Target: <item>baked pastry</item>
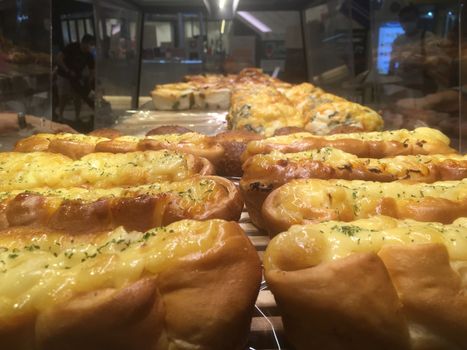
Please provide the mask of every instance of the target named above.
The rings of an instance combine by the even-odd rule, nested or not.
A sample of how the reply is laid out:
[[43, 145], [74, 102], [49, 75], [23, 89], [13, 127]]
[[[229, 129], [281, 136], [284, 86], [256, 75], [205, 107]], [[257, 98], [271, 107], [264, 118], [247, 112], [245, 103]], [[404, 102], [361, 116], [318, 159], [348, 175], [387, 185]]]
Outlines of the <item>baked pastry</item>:
[[64, 233], [58, 233], [20, 228], [0, 235], [0, 343], [4, 349], [12, 350], [23, 349], [72, 350], [91, 349], [140, 350], [199, 349], [244, 349], [248, 334], [251, 318], [261, 279], [261, 265], [255, 249], [237, 223], [215, 220], [202, 222], [186, 220], [146, 232], [128, 232], [120, 228], [107, 233], [75, 236]]
[[165, 125], [150, 130], [150, 131], [146, 133], [146, 136], [158, 135], [175, 134], [180, 134], [193, 133], [194, 131], [190, 129], [181, 126], [175, 125]]
[[269, 137], [273, 135], [276, 129], [280, 129], [286, 127], [304, 127], [305, 121], [301, 114], [287, 98], [274, 87], [266, 85], [249, 84], [245, 84], [236, 87], [232, 94], [231, 105], [227, 119], [229, 128], [233, 130], [243, 130], [255, 132], [263, 135]]
[[253, 132], [243, 131], [228, 131], [216, 135], [214, 138], [215, 142], [222, 146], [224, 150], [224, 155], [216, 167], [217, 174], [222, 176], [237, 177], [241, 177], [243, 173], [241, 157], [246, 148], [247, 145], [250, 141], [262, 139], [262, 136]]
[[337, 179], [388, 182], [399, 180], [414, 181], [430, 183], [438, 181], [461, 180], [467, 177], [467, 156], [457, 155], [431, 155], [401, 156], [379, 159], [363, 158], [332, 148], [322, 148], [322, 149], [286, 154], [275, 151], [269, 154], [259, 154], [249, 158], [243, 166], [244, 173], [240, 183], [240, 187], [252, 220], [257, 226], [261, 226], [261, 208], [266, 197], [275, 189], [294, 179]]
[[278, 188], [269, 195], [263, 204], [262, 211], [265, 226], [272, 235], [286, 230], [294, 224], [314, 223], [331, 220], [336, 220], [348, 222], [376, 215], [385, 215], [400, 219], [411, 219], [428, 222], [432, 221], [444, 223], [450, 223], [460, 217], [467, 217], [467, 179], [460, 181], [443, 181], [430, 184], [420, 183], [407, 183], [398, 181], [385, 183], [367, 181], [327, 180], [311, 179], [313, 180], [294, 180]]
[[123, 136], [123, 133], [120, 131], [115, 129], [109, 128], [100, 128], [102, 129], [97, 129], [87, 134], [90, 136], [94, 136], [111, 139], [115, 139], [115, 138]]
[[320, 105], [311, 111], [311, 117], [307, 122], [305, 129], [317, 135], [326, 135], [332, 133], [336, 128], [349, 127], [357, 128], [365, 132], [377, 131], [382, 129], [384, 124], [383, 119], [378, 113], [368, 107], [347, 101], [343, 101], [341, 102], [333, 102]]
[[64, 133], [56, 134], [40, 133], [20, 140], [16, 143], [14, 151], [17, 152], [50, 152], [63, 154], [73, 159], [78, 159], [88, 154], [95, 152], [96, 143], [111, 140], [107, 137], [79, 134]]
[[321, 349], [362, 350], [385, 349], [389, 350], [464, 349], [467, 343], [467, 245], [467, 218], [462, 218], [450, 225], [397, 220], [386, 217], [374, 217], [349, 223], [331, 221], [313, 225], [295, 226], [271, 240], [263, 260], [267, 283], [273, 293], [282, 316], [287, 338], [297, 350]]
[[[224, 155], [224, 148], [212, 137], [196, 133], [186, 133], [184, 134], [154, 135], [145, 137], [145, 138], [138, 142], [138, 148], [142, 150], [153, 150], [168, 149], [176, 151], [180, 151], [208, 159], [216, 168]], [[97, 148], [99, 150], [99, 144]]]
[[101, 137], [78, 134], [40, 134], [34, 135], [20, 141], [16, 144], [15, 151], [20, 152], [47, 151], [55, 153], [60, 153], [74, 159], [79, 159], [88, 154], [97, 152], [120, 153], [125, 153], [139, 151], [168, 149], [187, 153], [206, 158], [214, 164], [218, 163], [222, 158], [224, 151], [222, 147], [211, 137], [193, 132], [181, 134], [151, 135], [146, 137], [128, 136], [123, 136], [112, 138]]
[[153, 99], [154, 105], [157, 110], [179, 110], [202, 109], [208, 110], [211, 109], [229, 109], [231, 93], [231, 88], [220, 82], [216, 83], [210, 83], [202, 84], [195, 82], [188, 82], [186, 83], [181, 83], [158, 85], [151, 93]]
[[180, 181], [196, 175], [211, 175], [214, 170], [210, 162], [203, 158], [167, 150], [118, 154], [96, 153], [85, 156], [79, 160], [73, 160], [61, 154], [43, 152], [27, 153], [8, 152], [0, 153], [0, 191], [24, 190], [45, 187], [56, 189], [75, 187], [106, 188], [126, 186], [134, 186], [161, 181]]
[[379, 158], [390, 157], [401, 155], [451, 154], [457, 152], [449, 146], [450, 142], [449, 138], [437, 130], [423, 127], [410, 131], [404, 129], [392, 131], [346, 134], [337, 134], [325, 136], [314, 136], [309, 133], [299, 133], [290, 135], [273, 137], [262, 140], [250, 142], [242, 157], [243, 161], [256, 154], [264, 154], [269, 153], [275, 150], [285, 153], [293, 153], [326, 147], [332, 147], [365, 158]]
[[195, 177], [176, 182], [158, 182], [134, 187], [102, 189], [94, 188], [90, 189], [84, 188], [19, 190], [7, 192], [0, 192], [0, 230], [18, 226], [43, 227], [71, 232], [85, 232], [110, 230], [122, 225], [127, 230], [145, 231], [156, 227], [163, 226], [184, 219], [206, 220], [210, 219], [239, 220], [243, 207], [243, 201], [234, 183], [220, 177]]
[[157, 85], [151, 93], [154, 105], [157, 110], [185, 110], [192, 109], [195, 104], [195, 99], [194, 95], [197, 87], [190, 83], [176, 83], [172, 84]]

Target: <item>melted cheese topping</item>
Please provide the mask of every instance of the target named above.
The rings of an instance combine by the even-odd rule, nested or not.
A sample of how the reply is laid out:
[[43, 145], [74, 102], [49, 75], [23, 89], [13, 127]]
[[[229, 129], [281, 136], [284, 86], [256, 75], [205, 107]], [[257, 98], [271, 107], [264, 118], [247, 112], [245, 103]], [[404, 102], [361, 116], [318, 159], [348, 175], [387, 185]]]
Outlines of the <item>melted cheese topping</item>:
[[458, 219], [452, 225], [445, 225], [437, 223], [423, 223], [410, 220], [398, 220], [383, 216], [346, 223], [333, 221], [313, 225], [293, 226], [288, 231], [277, 236], [270, 242], [265, 255], [264, 262], [266, 270], [278, 269], [288, 271], [303, 269], [315, 266], [321, 263], [339, 259], [355, 253], [373, 252], [378, 253], [384, 245], [402, 245], [440, 243], [447, 247], [451, 260], [467, 261], [467, 218]]
[[359, 127], [367, 131], [371, 131], [380, 130], [383, 126], [384, 123], [382, 118], [379, 114], [367, 107], [362, 106], [358, 104], [345, 101], [346, 102], [335, 102], [322, 104], [314, 109], [312, 119], [306, 127], [306, 128], [314, 133], [322, 135], [330, 132], [334, 128], [338, 126], [348, 126]]
[[219, 191], [225, 190], [224, 186], [215, 177], [205, 178], [199, 178], [195, 177], [183, 181], [169, 182], [158, 182], [147, 185], [132, 187], [115, 187], [107, 189], [93, 188], [92, 189], [82, 188], [49, 189], [43, 188], [27, 190], [17, 190], [6, 192], [0, 192], [0, 201], [10, 200], [20, 194], [40, 195], [46, 197], [50, 200], [55, 200], [59, 201], [68, 200], [81, 200], [85, 202], [94, 202], [100, 199], [113, 197], [117, 198], [134, 197], [142, 195], [155, 195], [164, 193], [173, 194], [181, 200], [179, 204], [189, 207], [197, 202], [200, 203], [211, 201]]
[[108, 138], [88, 135], [82, 134], [73, 134], [69, 133], [53, 134], [47, 134], [37, 134], [29, 137], [29, 139], [34, 138], [38, 138], [50, 140], [64, 140], [77, 142], [89, 144], [96, 144], [102, 141], [108, 141]]
[[450, 141], [448, 137], [436, 129], [422, 127], [411, 131], [403, 129], [392, 131], [354, 133], [329, 135], [325, 136], [315, 136], [309, 133], [299, 133], [274, 137], [269, 138], [265, 140], [254, 141], [249, 144], [253, 149], [256, 145], [267, 144], [288, 144], [311, 137], [318, 137], [327, 140], [354, 139], [365, 141], [398, 141], [402, 143], [414, 143], [422, 141], [426, 141], [428, 143], [440, 142], [449, 145]]
[[145, 184], [157, 181], [173, 181], [186, 179], [196, 172], [190, 168], [187, 155], [167, 150], [156, 151], [136, 152], [120, 154], [94, 153], [75, 161], [63, 155], [43, 152], [29, 153], [0, 153], [0, 191], [9, 191], [17, 189], [28, 189], [44, 187], [57, 188], [88, 186], [99, 188]]
[[[194, 133], [178, 134], [154, 135], [144, 137], [132, 136], [128, 135], [115, 138], [114, 141], [128, 142], [136, 144], [145, 139], [153, 140], [169, 144], [190, 143], [202, 145], [206, 142], [208, 136], [192, 132]], [[92, 136], [81, 134], [40, 134], [29, 137], [28, 139], [39, 138], [37, 139], [60, 140], [72, 141], [87, 144], [96, 145], [100, 142], [105, 141], [110, 141], [110, 139], [101, 137]]]
[[177, 134], [155, 135], [147, 136], [146, 139], [153, 140], [164, 143], [168, 144], [175, 145], [186, 143], [196, 144], [197, 145], [201, 145], [205, 144], [207, 140], [207, 136], [197, 133], [186, 133], [184, 134]]
[[365, 218], [375, 213], [375, 209], [382, 198], [392, 198], [399, 200], [419, 201], [426, 197], [440, 198], [458, 202], [467, 201], [467, 179], [460, 181], [442, 181], [431, 184], [422, 183], [410, 184], [402, 182], [394, 182], [384, 183], [367, 181], [327, 180], [314, 180], [296, 180], [288, 183], [278, 189], [274, 198], [275, 210], [282, 217], [286, 217], [292, 222], [301, 222], [308, 219], [313, 219], [314, 211], [309, 218], [307, 209], [328, 210], [334, 211], [339, 216], [344, 215], [354, 219]]
[[[328, 164], [334, 168], [346, 168], [351, 169], [355, 167], [361, 167], [376, 172], [392, 174], [401, 179], [407, 177], [407, 173], [412, 171], [418, 174], [430, 174], [429, 166], [447, 160], [467, 162], [467, 155], [417, 155], [399, 156], [392, 158], [375, 159], [369, 158], [360, 158], [356, 156], [331, 147], [327, 147], [322, 149], [293, 153], [289, 153], [285, 154], [277, 151], [274, 151], [268, 154], [260, 154], [253, 156], [250, 166], [266, 169], [276, 165], [278, 161], [283, 160], [299, 163], [306, 161], [319, 161]], [[250, 171], [254, 172], [254, 168]]]
[[232, 99], [232, 106], [228, 116], [229, 124], [234, 130], [239, 129], [243, 129], [263, 134], [267, 136], [273, 135], [275, 130], [285, 127], [304, 127], [305, 122], [301, 114], [284, 95], [272, 87], [256, 85], [250, 88], [245, 87], [234, 92]]
[[201, 222], [186, 220], [143, 233], [137, 232], [127, 232], [120, 228], [105, 234], [73, 237], [66, 234], [40, 234], [29, 236], [16, 235], [12, 238], [7, 235], [0, 236], [0, 324], [10, 321], [12, 317], [35, 312], [56, 303], [69, 299], [75, 295], [105, 288], [120, 288], [139, 279], [144, 275], [155, 275], [170, 268], [173, 264], [189, 256], [201, 256], [210, 250], [222, 245], [224, 227], [227, 223], [220, 220]]

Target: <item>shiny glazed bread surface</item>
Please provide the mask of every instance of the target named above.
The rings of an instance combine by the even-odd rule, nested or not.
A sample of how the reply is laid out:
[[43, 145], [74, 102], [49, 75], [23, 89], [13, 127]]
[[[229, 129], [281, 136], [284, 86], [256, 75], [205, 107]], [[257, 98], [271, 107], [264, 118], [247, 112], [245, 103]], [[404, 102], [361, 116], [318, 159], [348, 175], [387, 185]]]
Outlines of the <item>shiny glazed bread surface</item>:
[[146, 349], [150, 350], [189, 349], [242, 349], [246, 342], [254, 304], [261, 279], [261, 270], [258, 254], [237, 223], [218, 220], [201, 222], [184, 220], [165, 227], [145, 232], [128, 232], [120, 228], [108, 233], [80, 236], [21, 228], [0, 235], [0, 259], [2, 263], [0, 277], [0, 343], [3, 348], [11, 350], [62, 349]]

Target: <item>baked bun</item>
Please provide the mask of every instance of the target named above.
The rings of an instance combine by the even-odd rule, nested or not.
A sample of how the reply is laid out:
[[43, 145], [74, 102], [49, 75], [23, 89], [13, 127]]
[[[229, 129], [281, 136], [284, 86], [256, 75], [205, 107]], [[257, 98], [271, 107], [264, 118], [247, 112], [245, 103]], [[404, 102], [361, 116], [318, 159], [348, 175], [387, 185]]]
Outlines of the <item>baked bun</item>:
[[386, 217], [375, 217], [350, 223], [331, 221], [319, 224], [292, 227], [289, 231], [279, 235], [270, 242], [263, 261], [267, 283], [273, 293], [282, 316], [287, 338], [297, 350], [321, 349], [364, 350], [385, 349], [389, 350], [464, 349], [467, 342], [467, 260], [467, 218], [462, 218], [450, 225], [435, 223], [422, 223], [409, 220], [401, 221]]
[[406, 155], [449, 154], [456, 153], [455, 150], [449, 147], [450, 142], [449, 138], [437, 130], [428, 128], [418, 128], [413, 131], [409, 131], [404, 129], [391, 131], [360, 133], [339, 134], [324, 136], [315, 136], [308, 133], [300, 133], [282, 136], [273, 137], [262, 140], [250, 142], [242, 157], [243, 162], [255, 154], [266, 154], [275, 150], [284, 153], [293, 153], [327, 147], [331, 147], [339, 149], [345, 152], [353, 154], [363, 158], [378, 158], [393, 157], [399, 155]]
[[102, 234], [73, 236], [66, 234], [26, 229], [14, 229], [0, 236], [0, 258], [2, 262], [0, 278], [0, 343], [4, 349], [13, 350], [26, 349], [69, 350], [96, 349], [142, 350], [197, 349], [244, 349], [248, 335], [252, 315], [261, 280], [261, 265], [255, 249], [237, 223], [218, 220], [202, 222], [186, 220], [146, 232], [127, 232], [121, 228]]
[[50, 152], [63, 154], [73, 159], [78, 159], [88, 154], [95, 152], [95, 146], [100, 142], [108, 141], [109, 138], [98, 136], [79, 134], [64, 133], [58, 134], [51, 134], [44, 133], [40, 134], [36, 134], [18, 141], [15, 146], [15, 152]]
[[431, 184], [419, 183], [411, 184], [397, 181], [388, 183], [372, 182], [368, 181], [326, 180], [313, 179], [311, 180], [295, 180], [278, 188], [269, 195], [263, 204], [262, 211], [265, 226], [272, 235], [287, 230], [291, 225], [313, 223], [331, 220], [336, 220], [349, 222], [358, 219], [367, 218], [378, 214], [385, 215], [400, 219], [413, 219], [419, 221], [449, 223], [460, 217], [467, 217], [467, 179], [460, 181], [444, 181]]
[[155, 128], [152, 129], [148, 132], [147, 132], [146, 136], [158, 135], [175, 134], [180, 134], [193, 133], [194, 131], [190, 129], [181, 126], [175, 125], [165, 125]]
[[227, 118], [229, 129], [234, 130], [244, 130], [258, 133], [267, 137], [272, 137], [276, 129], [287, 127], [294, 127], [303, 128], [305, 124], [301, 114], [293, 104], [280, 92], [274, 87], [269, 85], [249, 84], [237, 85], [232, 93], [231, 104]]
[[118, 130], [110, 128], [100, 128], [102, 129], [97, 129], [87, 134], [90, 136], [94, 136], [101, 137], [105, 138], [112, 139], [123, 136], [123, 133]]
[[241, 156], [250, 141], [262, 139], [262, 136], [252, 132], [244, 131], [228, 131], [219, 134], [214, 137], [215, 142], [216, 142], [222, 146], [224, 150], [224, 154], [221, 160], [216, 167], [217, 174], [222, 176], [237, 177], [241, 177], [243, 173], [242, 168]]
[[261, 218], [261, 208], [266, 197], [275, 189], [294, 179], [338, 179], [389, 182], [398, 180], [415, 181], [430, 183], [438, 181], [461, 180], [467, 177], [467, 156], [455, 155], [433, 155], [401, 156], [379, 159], [363, 158], [332, 148], [325, 148], [316, 150], [285, 154], [275, 151], [269, 154], [259, 154], [249, 158], [243, 166], [244, 174], [240, 183], [240, 187], [253, 223], [260, 226]]
[[303, 128], [297, 127], [283, 127], [285, 128], [276, 129], [273, 136], [280, 136], [298, 133], [308, 132]]
[[222, 146], [216, 142], [214, 138], [206, 135], [195, 133], [186, 133], [184, 134], [173, 134], [148, 136], [140, 141], [138, 145], [139, 149], [144, 150], [154, 150], [167, 149], [184, 152], [208, 159], [216, 168], [224, 155], [224, 150]]
[[160, 181], [177, 181], [186, 179], [195, 175], [210, 175], [215, 171], [208, 160], [191, 155], [167, 150], [138, 152], [119, 154], [99, 153], [90, 154], [78, 160], [74, 160], [63, 155], [59, 154], [43, 152], [27, 153], [5, 152], [0, 154], [0, 191], [25, 190], [44, 187], [55, 188], [83, 187], [94, 188], [105, 188], [142, 185]]
[[186, 219], [206, 220], [210, 219], [239, 220], [243, 207], [243, 202], [235, 184], [221, 177], [202, 177], [197, 176], [178, 182], [156, 182], [146, 185], [125, 188], [119, 187], [109, 189], [85, 188], [20, 190], [8, 192], [0, 192], [0, 229], [22, 226], [43, 227], [75, 233], [109, 230], [121, 226], [128, 230], [146, 231], [155, 227], [164, 226], [179, 220]]
[[220, 162], [224, 153], [222, 146], [215, 142], [212, 137], [192, 132], [183, 134], [176, 134], [154, 135], [145, 137], [129, 136], [122, 136], [111, 138], [92, 136], [80, 134], [38, 134], [19, 141], [16, 145], [15, 152], [30, 152], [45, 151], [63, 154], [73, 159], [79, 159], [86, 155], [97, 152], [114, 153], [124, 153], [140, 151], [166, 149], [183, 152], [206, 158], [214, 164]]

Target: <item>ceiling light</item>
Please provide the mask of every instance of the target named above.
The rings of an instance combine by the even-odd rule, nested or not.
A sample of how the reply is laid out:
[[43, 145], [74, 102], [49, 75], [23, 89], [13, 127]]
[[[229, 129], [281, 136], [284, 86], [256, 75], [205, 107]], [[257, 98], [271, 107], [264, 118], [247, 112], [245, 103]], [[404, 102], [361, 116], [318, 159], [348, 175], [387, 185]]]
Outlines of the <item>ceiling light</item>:
[[219, 7], [222, 11], [224, 9], [226, 2], [226, 0], [219, 0]]
[[272, 32], [272, 29], [269, 27], [264, 23], [254, 16], [249, 12], [243, 11], [239, 11], [238, 14], [243, 19], [257, 29], [263, 33], [267, 33]]
[[226, 21], [224, 20], [222, 20], [221, 25], [221, 29], [220, 31], [222, 35], [223, 35], [225, 31], [225, 27]]

